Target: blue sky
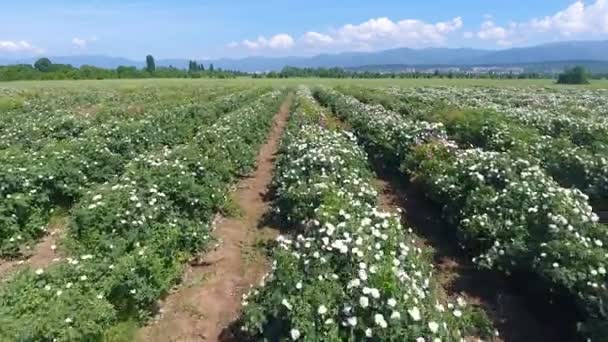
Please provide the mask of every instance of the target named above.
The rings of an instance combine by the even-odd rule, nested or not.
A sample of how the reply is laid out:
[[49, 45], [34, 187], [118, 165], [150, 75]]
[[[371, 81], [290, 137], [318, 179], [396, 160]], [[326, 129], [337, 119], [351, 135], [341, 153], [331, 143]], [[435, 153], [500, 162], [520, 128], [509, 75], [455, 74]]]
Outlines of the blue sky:
[[280, 56], [285, 55], [307, 55], [345, 51], [366, 51], [405, 46], [418, 48], [442, 46], [453, 47], [473, 47], [494, 49], [573, 39], [608, 39], [608, 0], [517, 0], [503, 1], [493, 0], [363, 1], [359, 0], [255, 1], [169, 1], [113, 0], [45, 1], [21, 0], [3, 3], [0, 13], [0, 57], [16, 57], [43, 55], [101, 54], [139, 59], [149, 52], [158, 58], [195, 58], [238, 57], [250, 55]]

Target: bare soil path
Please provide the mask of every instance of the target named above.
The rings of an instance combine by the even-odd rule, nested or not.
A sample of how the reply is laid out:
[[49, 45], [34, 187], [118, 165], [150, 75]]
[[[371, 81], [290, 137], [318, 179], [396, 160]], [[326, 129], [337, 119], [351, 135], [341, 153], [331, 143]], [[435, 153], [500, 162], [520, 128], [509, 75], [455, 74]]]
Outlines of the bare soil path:
[[453, 299], [459, 296], [463, 297], [467, 302], [480, 307], [488, 314], [499, 334], [490, 341], [524, 342], [531, 341], [568, 341], [568, 333], [562, 333], [564, 325], [558, 320], [546, 317], [541, 320], [537, 311], [532, 312], [530, 303], [513, 288], [506, 278], [494, 272], [478, 270], [459, 248], [452, 228], [442, 220], [440, 210], [434, 206], [425, 198], [423, 193], [413, 185], [408, 183], [401, 175], [393, 175], [377, 167], [376, 170], [378, 174], [377, 187], [380, 194], [380, 204], [383, 209], [394, 212], [398, 208], [402, 209], [402, 220], [407, 227], [411, 227], [418, 236], [422, 239], [421, 243], [429, 247], [434, 251], [435, 267], [444, 296]]
[[38, 243], [34, 245], [31, 249], [24, 252], [24, 257], [13, 260], [0, 260], [0, 281], [7, 278], [14, 272], [23, 267], [30, 267], [34, 269], [42, 268], [46, 268], [54, 262], [60, 260], [60, 254], [57, 248], [57, 241], [59, 240], [67, 225], [68, 217], [64, 215], [52, 217], [48, 226], [48, 234], [43, 237]]
[[241, 297], [253, 285], [257, 285], [269, 269], [268, 262], [259, 247], [260, 243], [276, 237], [276, 231], [261, 224], [270, 206], [269, 192], [277, 149], [287, 121], [292, 99], [290, 95], [285, 101], [274, 118], [274, 123], [267, 141], [261, 148], [257, 158], [257, 169], [253, 174], [241, 181], [233, 195], [235, 201], [242, 211], [241, 217], [236, 218], [220, 217], [213, 234], [219, 243], [214, 250], [202, 256], [199, 263], [187, 267], [182, 285], [165, 299], [161, 306], [161, 311], [156, 322], [138, 331], [137, 341], [219, 341], [228, 326], [238, 317], [241, 306]]

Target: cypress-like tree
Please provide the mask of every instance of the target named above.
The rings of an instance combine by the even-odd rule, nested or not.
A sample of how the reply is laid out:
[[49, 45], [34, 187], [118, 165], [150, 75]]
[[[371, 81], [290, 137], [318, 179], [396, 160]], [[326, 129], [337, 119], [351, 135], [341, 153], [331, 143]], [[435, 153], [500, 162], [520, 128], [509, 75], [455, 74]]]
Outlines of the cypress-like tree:
[[156, 70], [154, 57], [151, 55], [147, 55], [146, 58], [146, 71], [147, 71], [151, 73], [155, 71]]

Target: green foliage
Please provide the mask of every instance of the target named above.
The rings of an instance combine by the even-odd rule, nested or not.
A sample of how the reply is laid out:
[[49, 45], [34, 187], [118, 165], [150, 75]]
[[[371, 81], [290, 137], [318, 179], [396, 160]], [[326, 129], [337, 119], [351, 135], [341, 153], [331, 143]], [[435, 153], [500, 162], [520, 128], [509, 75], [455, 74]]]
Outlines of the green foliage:
[[34, 64], [35, 69], [41, 72], [47, 72], [51, 70], [52, 63], [51, 62], [48, 58], [39, 58]]
[[198, 65], [196, 71], [192, 72], [171, 67], [155, 67], [155, 71], [153, 75], [146, 69], [140, 70], [135, 67], [127, 66], [120, 66], [115, 69], [107, 69], [84, 65], [78, 68], [67, 65], [53, 64], [47, 71], [42, 72], [34, 68], [30, 65], [18, 65], [0, 66], [0, 81], [31, 80], [60, 80], [71, 79], [75, 80], [88, 79], [113, 79], [118, 78], [122, 79], [143, 78], [148, 78], [152, 77], [159, 78], [199, 78], [203, 77], [212, 78], [233, 78], [246, 74], [241, 72], [222, 70], [223, 71], [216, 70], [212, 73], [206, 72], [203, 65]]
[[156, 71], [156, 67], [154, 57], [151, 55], [147, 55], [146, 58], [146, 66], [145, 70], [150, 73], [154, 73]]
[[[492, 151], [506, 152], [539, 164], [564, 187], [576, 186], [594, 201], [600, 201], [608, 197], [608, 160], [606, 156], [608, 125], [598, 115], [590, 113], [603, 105], [596, 101], [603, 98], [601, 94], [586, 93], [579, 95], [592, 103], [581, 102], [575, 105], [570, 102], [579, 96], [562, 91], [554, 95], [546, 91], [534, 94], [531, 89], [524, 94], [521, 90], [498, 91], [485, 88], [472, 90], [445, 88], [439, 91], [435, 89], [419, 89], [412, 91], [377, 89], [366, 92], [358, 88], [344, 87], [340, 89], [366, 103], [377, 103], [411, 118], [422, 120], [438, 121], [444, 124], [450, 137], [462, 146], [473, 146]], [[553, 108], [540, 111], [534, 107], [548, 105]], [[493, 106], [497, 109], [487, 109]]]
[[[22, 270], [0, 287], [0, 340], [55, 340], [59, 341], [98, 340], [102, 337], [124, 339], [129, 332], [130, 322], [146, 320], [154, 310], [157, 300], [167, 293], [179, 278], [183, 262], [194, 253], [204, 249], [209, 239], [209, 225], [214, 213], [223, 208], [230, 185], [244, 172], [252, 169], [255, 163], [255, 154], [271, 126], [271, 120], [281, 101], [280, 92], [275, 92], [261, 96], [251, 104], [225, 114], [211, 124], [201, 125], [208, 118], [191, 111], [192, 118], [167, 118], [163, 126], [157, 127], [156, 135], [166, 130], [172, 143], [138, 151], [118, 177], [111, 178], [103, 184], [94, 186], [82, 196], [72, 210], [65, 245], [71, 257], [44, 270]], [[223, 109], [238, 107], [251, 97], [235, 95], [228, 98], [226, 103], [217, 107]], [[194, 135], [188, 134], [186, 140], [179, 138], [180, 132], [171, 130], [170, 124], [179, 124], [183, 131], [194, 131]], [[216, 145], [220, 138], [233, 137], [227, 143], [237, 145], [238, 149], [228, 149]], [[125, 151], [138, 148], [128, 146]], [[161, 118], [170, 113], [156, 115]]]
[[21, 108], [23, 105], [23, 100], [17, 97], [12, 97], [4, 96], [0, 95], [0, 112], [4, 112]]
[[190, 60], [192, 61], [189, 61], [188, 71], [191, 73], [205, 71], [204, 65], [203, 64], [199, 64], [194, 60]]
[[[462, 148], [448, 138], [444, 126], [405, 117], [378, 106], [365, 105], [349, 97], [327, 90], [318, 90], [318, 99], [331, 106], [335, 113], [351, 124], [371, 151], [387, 165], [400, 164], [401, 170], [423, 186], [429, 197], [443, 207], [445, 219], [456, 226], [461, 245], [475, 256], [474, 261], [480, 266], [494, 269], [508, 274], [523, 272], [537, 282], [540, 293], [548, 298], [563, 296], [573, 301], [585, 320], [586, 333], [590, 336], [605, 336], [605, 325], [597, 324], [606, 320], [606, 304], [608, 297], [606, 264], [608, 240], [605, 227], [597, 223], [598, 218], [587, 201], [588, 197], [579, 190], [560, 187], [539, 165], [515, 154]], [[515, 136], [522, 141], [503, 140], [489, 141], [483, 134], [479, 121], [483, 116], [460, 113], [446, 117], [454, 136], [465, 141], [490, 145], [494, 143], [510, 150], [510, 143], [525, 144], [530, 131], [523, 127]]]
[[588, 81], [589, 76], [587, 72], [583, 66], [577, 66], [570, 69], [567, 69], [562, 73], [558, 76], [557, 83], [560, 84], [589, 84], [589, 79]]
[[[95, 120], [57, 111], [53, 116], [40, 115], [36, 112], [19, 113], [4, 122], [5, 126], [0, 128], [0, 135], [6, 145], [0, 146], [0, 160], [5, 167], [0, 170], [0, 195], [4, 199], [0, 204], [0, 255], [12, 257], [18, 256], [23, 248], [44, 234], [49, 216], [54, 208], [68, 206], [82, 197], [92, 186], [109, 181], [127, 170], [127, 164], [142, 153], [161, 146], [172, 146], [185, 143], [192, 139], [201, 122], [211, 124], [222, 114], [233, 110], [259, 93], [258, 89], [246, 92], [232, 94], [207, 104], [173, 105], [151, 109], [139, 118], [120, 115], [98, 116]], [[214, 96], [223, 95], [224, 90]]]
[[355, 137], [348, 132], [327, 130], [319, 126], [319, 109], [314, 109], [311, 94], [302, 88], [297, 99], [298, 106], [291, 117], [286, 137], [282, 145], [275, 183], [277, 187], [276, 213], [294, 230], [289, 235], [279, 237], [277, 247], [273, 250], [274, 264], [273, 271], [264, 281], [264, 286], [253, 290], [244, 297], [243, 329], [258, 340], [359, 341], [369, 338], [386, 341], [412, 341], [418, 339], [452, 341], [479, 331], [471, 322], [484, 322], [483, 328], [487, 327], [487, 321], [471, 315], [473, 309], [460, 298], [456, 304], [443, 302], [436, 295], [430, 260], [425, 252], [415, 246], [410, 235], [401, 225], [397, 215], [383, 212], [378, 208], [365, 153], [357, 146]]

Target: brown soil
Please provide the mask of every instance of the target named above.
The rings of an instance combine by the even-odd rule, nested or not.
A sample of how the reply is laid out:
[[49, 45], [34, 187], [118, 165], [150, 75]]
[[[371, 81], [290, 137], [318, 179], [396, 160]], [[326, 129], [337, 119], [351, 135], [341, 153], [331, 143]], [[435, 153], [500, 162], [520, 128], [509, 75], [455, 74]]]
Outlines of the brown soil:
[[87, 117], [91, 116], [95, 116], [97, 114], [102, 110], [102, 106], [98, 104], [90, 104], [88, 105], [84, 105], [76, 108], [73, 112], [74, 113], [81, 116]]
[[23, 267], [30, 267], [34, 269], [42, 268], [46, 268], [54, 262], [59, 260], [60, 255], [57, 248], [57, 242], [59, 239], [67, 224], [68, 219], [65, 215], [51, 218], [48, 228], [48, 234], [43, 237], [40, 241], [29, 250], [24, 251], [24, 257], [19, 259], [0, 261], [0, 280], [7, 278], [11, 274]]
[[279, 142], [287, 122], [291, 100], [290, 96], [282, 105], [275, 117], [273, 127], [266, 143], [262, 147], [257, 158], [257, 170], [249, 177], [240, 182], [233, 196], [236, 203], [241, 209], [241, 218], [220, 217], [213, 234], [219, 242], [214, 250], [201, 257], [201, 261], [189, 266], [185, 274], [182, 286], [165, 299], [156, 322], [149, 326], [142, 328], [137, 334], [137, 341], [216, 341], [223, 340], [226, 328], [238, 317], [241, 307], [241, 297], [252, 285], [257, 285], [270, 268], [267, 261], [259, 247], [260, 243], [273, 238], [276, 234], [273, 229], [259, 227], [270, 205], [268, 194], [271, 182], [275, 156]]
[[567, 341], [568, 333], [562, 334], [560, 330], [564, 326], [558, 321], [553, 321], [549, 318], [539, 319], [544, 314], [531, 311], [530, 303], [513, 288], [505, 277], [495, 272], [478, 270], [459, 248], [451, 227], [441, 219], [441, 211], [424, 198], [424, 194], [399, 176], [391, 175], [380, 170], [378, 185], [380, 196], [380, 203], [383, 209], [394, 211], [395, 207], [403, 208], [402, 217], [405, 225], [412, 228], [421, 239], [420, 243], [433, 249], [437, 276], [441, 286], [442, 295], [454, 299], [459, 296], [486, 312], [500, 336], [491, 339], [491, 341]]

